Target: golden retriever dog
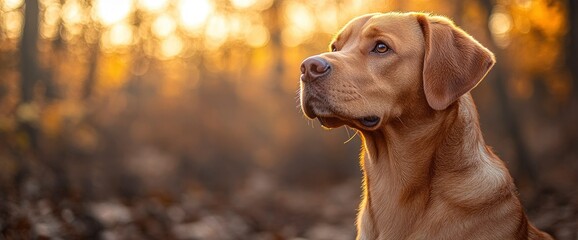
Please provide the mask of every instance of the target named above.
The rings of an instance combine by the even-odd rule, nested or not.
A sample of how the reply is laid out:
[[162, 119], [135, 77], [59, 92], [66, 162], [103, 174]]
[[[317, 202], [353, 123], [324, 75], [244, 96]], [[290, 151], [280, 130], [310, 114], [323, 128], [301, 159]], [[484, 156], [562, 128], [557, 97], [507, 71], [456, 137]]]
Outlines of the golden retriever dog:
[[317, 118], [325, 128], [334, 128], [345, 125], [355, 128], [361, 133], [363, 148], [360, 161], [364, 174], [364, 192], [357, 219], [358, 239], [543, 239], [552, 239], [549, 235], [536, 229], [528, 220], [520, 202], [511, 176], [502, 161], [486, 146], [480, 129], [476, 107], [469, 92], [482, 80], [495, 62], [493, 54], [447, 18], [419, 13], [386, 13], [364, 15], [350, 21], [339, 33], [330, 44], [331, 51], [307, 58], [301, 65], [300, 97], [302, 110], [309, 119]]

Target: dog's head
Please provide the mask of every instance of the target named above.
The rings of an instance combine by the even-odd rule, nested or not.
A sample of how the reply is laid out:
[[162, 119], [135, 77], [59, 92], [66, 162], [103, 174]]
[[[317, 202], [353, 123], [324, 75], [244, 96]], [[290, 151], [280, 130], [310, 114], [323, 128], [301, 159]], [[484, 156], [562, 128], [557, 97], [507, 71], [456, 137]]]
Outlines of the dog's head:
[[493, 54], [446, 18], [418, 13], [388, 13], [365, 15], [352, 20], [339, 32], [330, 45], [331, 51], [307, 58], [303, 62], [301, 68], [301, 107], [308, 118], [318, 118], [322, 125], [329, 128], [339, 127], [345, 124], [364, 130], [374, 130], [387, 123], [387, 119], [395, 119], [409, 112], [427, 108], [431, 111], [442, 111], [456, 101], [459, 97], [468, 92], [480, 82], [495, 62]]

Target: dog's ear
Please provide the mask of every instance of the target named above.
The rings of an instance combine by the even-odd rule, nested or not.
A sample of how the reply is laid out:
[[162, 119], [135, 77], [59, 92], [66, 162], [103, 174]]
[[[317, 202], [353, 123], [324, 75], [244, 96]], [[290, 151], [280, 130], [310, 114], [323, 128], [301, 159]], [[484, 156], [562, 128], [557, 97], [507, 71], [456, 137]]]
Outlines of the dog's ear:
[[476, 86], [483, 78], [496, 61], [492, 53], [469, 35], [457, 27], [448, 19], [444, 17], [430, 16], [423, 14], [416, 14], [417, 19], [423, 33], [425, 42], [425, 53], [423, 67], [423, 86], [428, 104], [435, 110], [442, 110], [446, 108], [464, 94], [468, 92]]

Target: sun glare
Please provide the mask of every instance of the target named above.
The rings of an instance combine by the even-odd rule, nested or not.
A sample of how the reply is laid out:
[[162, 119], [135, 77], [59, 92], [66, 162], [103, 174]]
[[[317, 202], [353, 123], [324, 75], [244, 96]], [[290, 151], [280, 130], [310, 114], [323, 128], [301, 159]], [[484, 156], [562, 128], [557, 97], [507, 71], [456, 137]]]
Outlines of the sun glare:
[[191, 31], [198, 30], [207, 20], [214, 10], [214, 6], [212, 4], [209, 0], [180, 0], [178, 8], [180, 20], [183, 25], [186, 29]]
[[111, 25], [115, 23], [119, 22], [127, 17], [133, 10], [133, 0], [124, 0], [120, 1], [114, 0], [97, 0], [93, 8], [95, 12], [96, 17], [102, 24], [107, 25]]

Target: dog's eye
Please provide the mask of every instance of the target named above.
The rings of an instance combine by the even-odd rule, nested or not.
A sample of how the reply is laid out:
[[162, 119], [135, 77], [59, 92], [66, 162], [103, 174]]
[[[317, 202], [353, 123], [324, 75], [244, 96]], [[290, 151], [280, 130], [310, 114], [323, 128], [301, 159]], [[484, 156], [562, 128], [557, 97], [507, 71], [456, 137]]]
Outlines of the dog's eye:
[[384, 53], [388, 51], [389, 49], [389, 48], [385, 43], [381, 42], [377, 42], [372, 51], [372, 52], [379, 53]]
[[336, 46], [334, 45], [331, 46], [331, 51], [334, 52], [338, 51]]

